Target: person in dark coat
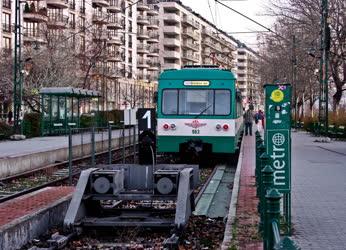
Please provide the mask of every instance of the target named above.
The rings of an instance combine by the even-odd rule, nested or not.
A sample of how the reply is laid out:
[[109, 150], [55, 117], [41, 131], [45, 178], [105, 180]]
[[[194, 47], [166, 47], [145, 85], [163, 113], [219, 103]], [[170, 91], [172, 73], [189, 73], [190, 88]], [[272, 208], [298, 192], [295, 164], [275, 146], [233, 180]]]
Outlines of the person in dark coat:
[[13, 113], [10, 109], [7, 116], [8, 120], [8, 124], [11, 124], [12, 122], [13, 117]]
[[245, 131], [245, 135], [246, 137], [249, 133], [249, 135], [252, 136], [252, 130], [253, 116], [252, 112], [249, 108], [244, 114]]

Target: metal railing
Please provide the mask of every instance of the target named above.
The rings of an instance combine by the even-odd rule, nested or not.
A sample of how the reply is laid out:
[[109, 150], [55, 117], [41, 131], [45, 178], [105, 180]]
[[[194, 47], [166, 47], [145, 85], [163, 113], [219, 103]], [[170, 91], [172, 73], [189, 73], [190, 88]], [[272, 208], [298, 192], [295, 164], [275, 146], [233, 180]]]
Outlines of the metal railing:
[[[138, 139], [136, 133], [136, 127], [134, 126], [126, 128], [123, 126], [119, 128], [119, 126], [112, 126], [110, 123], [108, 127], [75, 128], [69, 128], [68, 141], [68, 173], [70, 184], [72, 181], [73, 173], [77, 170], [77, 166], [73, 166], [73, 161], [77, 159], [84, 159], [84, 165], [90, 165], [90, 167], [96, 167], [96, 155], [98, 154], [107, 155], [101, 160], [101, 164], [111, 164], [115, 161], [122, 160], [122, 163], [125, 163], [125, 159], [133, 155], [133, 161], [135, 163]], [[130, 154], [125, 151], [133, 151]], [[86, 162], [88, 158], [90, 162]]]
[[266, 147], [259, 131], [256, 131], [256, 166], [255, 170], [256, 184], [256, 194], [259, 199], [258, 211], [260, 215], [259, 231], [262, 233], [263, 239], [263, 250], [269, 250], [300, 249], [291, 238], [287, 236], [281, 237], [280, 232], [280, 203], [282, 195], [277, 189], [273, 188], [274, 178], [274, 172], [270, 164], [270, 158], [266, 152]]

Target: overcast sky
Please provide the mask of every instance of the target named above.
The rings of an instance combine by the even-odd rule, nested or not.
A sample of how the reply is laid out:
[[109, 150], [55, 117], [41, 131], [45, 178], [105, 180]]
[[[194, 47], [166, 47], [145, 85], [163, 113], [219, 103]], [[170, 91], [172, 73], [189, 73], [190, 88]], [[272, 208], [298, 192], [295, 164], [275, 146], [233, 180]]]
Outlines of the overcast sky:
[[[227, 32], [243, 32], [264, 30], [263, 28], [221, 5], [213, 0], [181, 0], [183, 4], [188, 6], [214, 24], [218, 27]], [[227, 0], [229, 1], [221, 1], [225, 4], [247, 16], [268, 27], [272, 25], [274, 19], [262, 15], [266, 13], [266, 6], [268, 6], [268, 0], [240, 0], [234, 1]], [[252, 33], [253, 34], [229, 34], [242, 41], [250, 47], [256, 49], [256, 34]]]

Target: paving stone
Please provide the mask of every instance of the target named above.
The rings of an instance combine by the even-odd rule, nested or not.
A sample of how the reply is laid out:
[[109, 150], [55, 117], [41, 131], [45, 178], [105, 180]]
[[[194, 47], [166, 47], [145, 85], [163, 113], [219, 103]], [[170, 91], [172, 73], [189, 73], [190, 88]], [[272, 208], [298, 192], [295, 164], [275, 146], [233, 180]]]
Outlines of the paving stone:
[[0, 228], [5, 225], [15, 220], [28, 215], [36, 212], [43, 208], [48, 206], [60, 199], [72, 193], [75, 187], [60, 186], [62, 187], [49, 187], [30, 194], [25, 195], [25, 196], [14, 199], [0, 204]]
[[302, 132], [292, 133], [292, 219], [294, 231], [293, 238], [302, 249], [328, 249], [337, 250], [346, 249], [346, 183], [345, 179], [346, 175], [346, 154], [344, 154], [346, 147], [346, 142], [316, 143], [314, 138]]

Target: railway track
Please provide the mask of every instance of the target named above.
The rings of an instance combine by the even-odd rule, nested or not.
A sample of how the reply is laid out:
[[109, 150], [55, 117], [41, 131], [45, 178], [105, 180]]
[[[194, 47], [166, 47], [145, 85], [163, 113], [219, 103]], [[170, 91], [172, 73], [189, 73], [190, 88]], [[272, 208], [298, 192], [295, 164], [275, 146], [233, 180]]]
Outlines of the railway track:
[[[171, 230], [161, 230], [138, 228], [134, 226], [133, 228], [122, 228], [118, 230], [112, 230], [111, 235], [108, 231], [92, 230], [86, 231], [81, 235], [68, 238], [64, 247], [51, 249], [140, 249], [165, 249], [163, 243], [171, 234]], [[209, 218], [206, 216], [194, 215], [190, 217], [189, 223], [184, 233], [181, 237], [181, 242], [178, 249], [216, 249], [222, 241], [225, 227], [224, 218]], [[222, 179], [223, 175], [220, 176], [220, 166], [201, 169], [201, 184], [195, 193], [195, 197], [196, 205], [202, 199], [203, 195], [217, 178], [221, 180], [218, 186], [222, 186]], [[117, 204], [123, 208], [145, 207], [150, 206], [165, 206], [166, 209], [174, 209], [175, 203], [156, 203], [140, 202], [136, 203], [126, 202]], [[36, 242], [36, 247], [48, 247], [49, 245], [43, 238], [42, 242]], [[46, 236], [48, 239], [52, 233], [63, 231], [55, 229]], [[34, 249], [31, 244], [27, 249]]]
[[[25, 172], [21, 174], [8, 177], [0, 180], [0, 203], [13, 199], [18, 197], [41, 189], [49, 186], [53, 186], [66, 183], [69, 179], [69, 174], [68, 161], [64, 161], [46, 166], [30, 171]], [[73, 168], [72, 177], [74, 178], [78, 177], [81, 171], [86, 168], [90, 167], [90, 164], [86, 164], [86, 161], [92, 157], [88, 155], [81, 158], [73, 159]], [[124, 159], [122, 155], [121, 157], [122, 148], [112, 150], [113, 156], [112, 161], [116, 163]], [[96, 154], [96, 163], [105, 163], [107, 160], [108, 151], [104, 151]], [[133, 145], [127, 145], [125, 148], [125, 159], [133, 157], [133, 153], [128, 153], [133, 149]]]

